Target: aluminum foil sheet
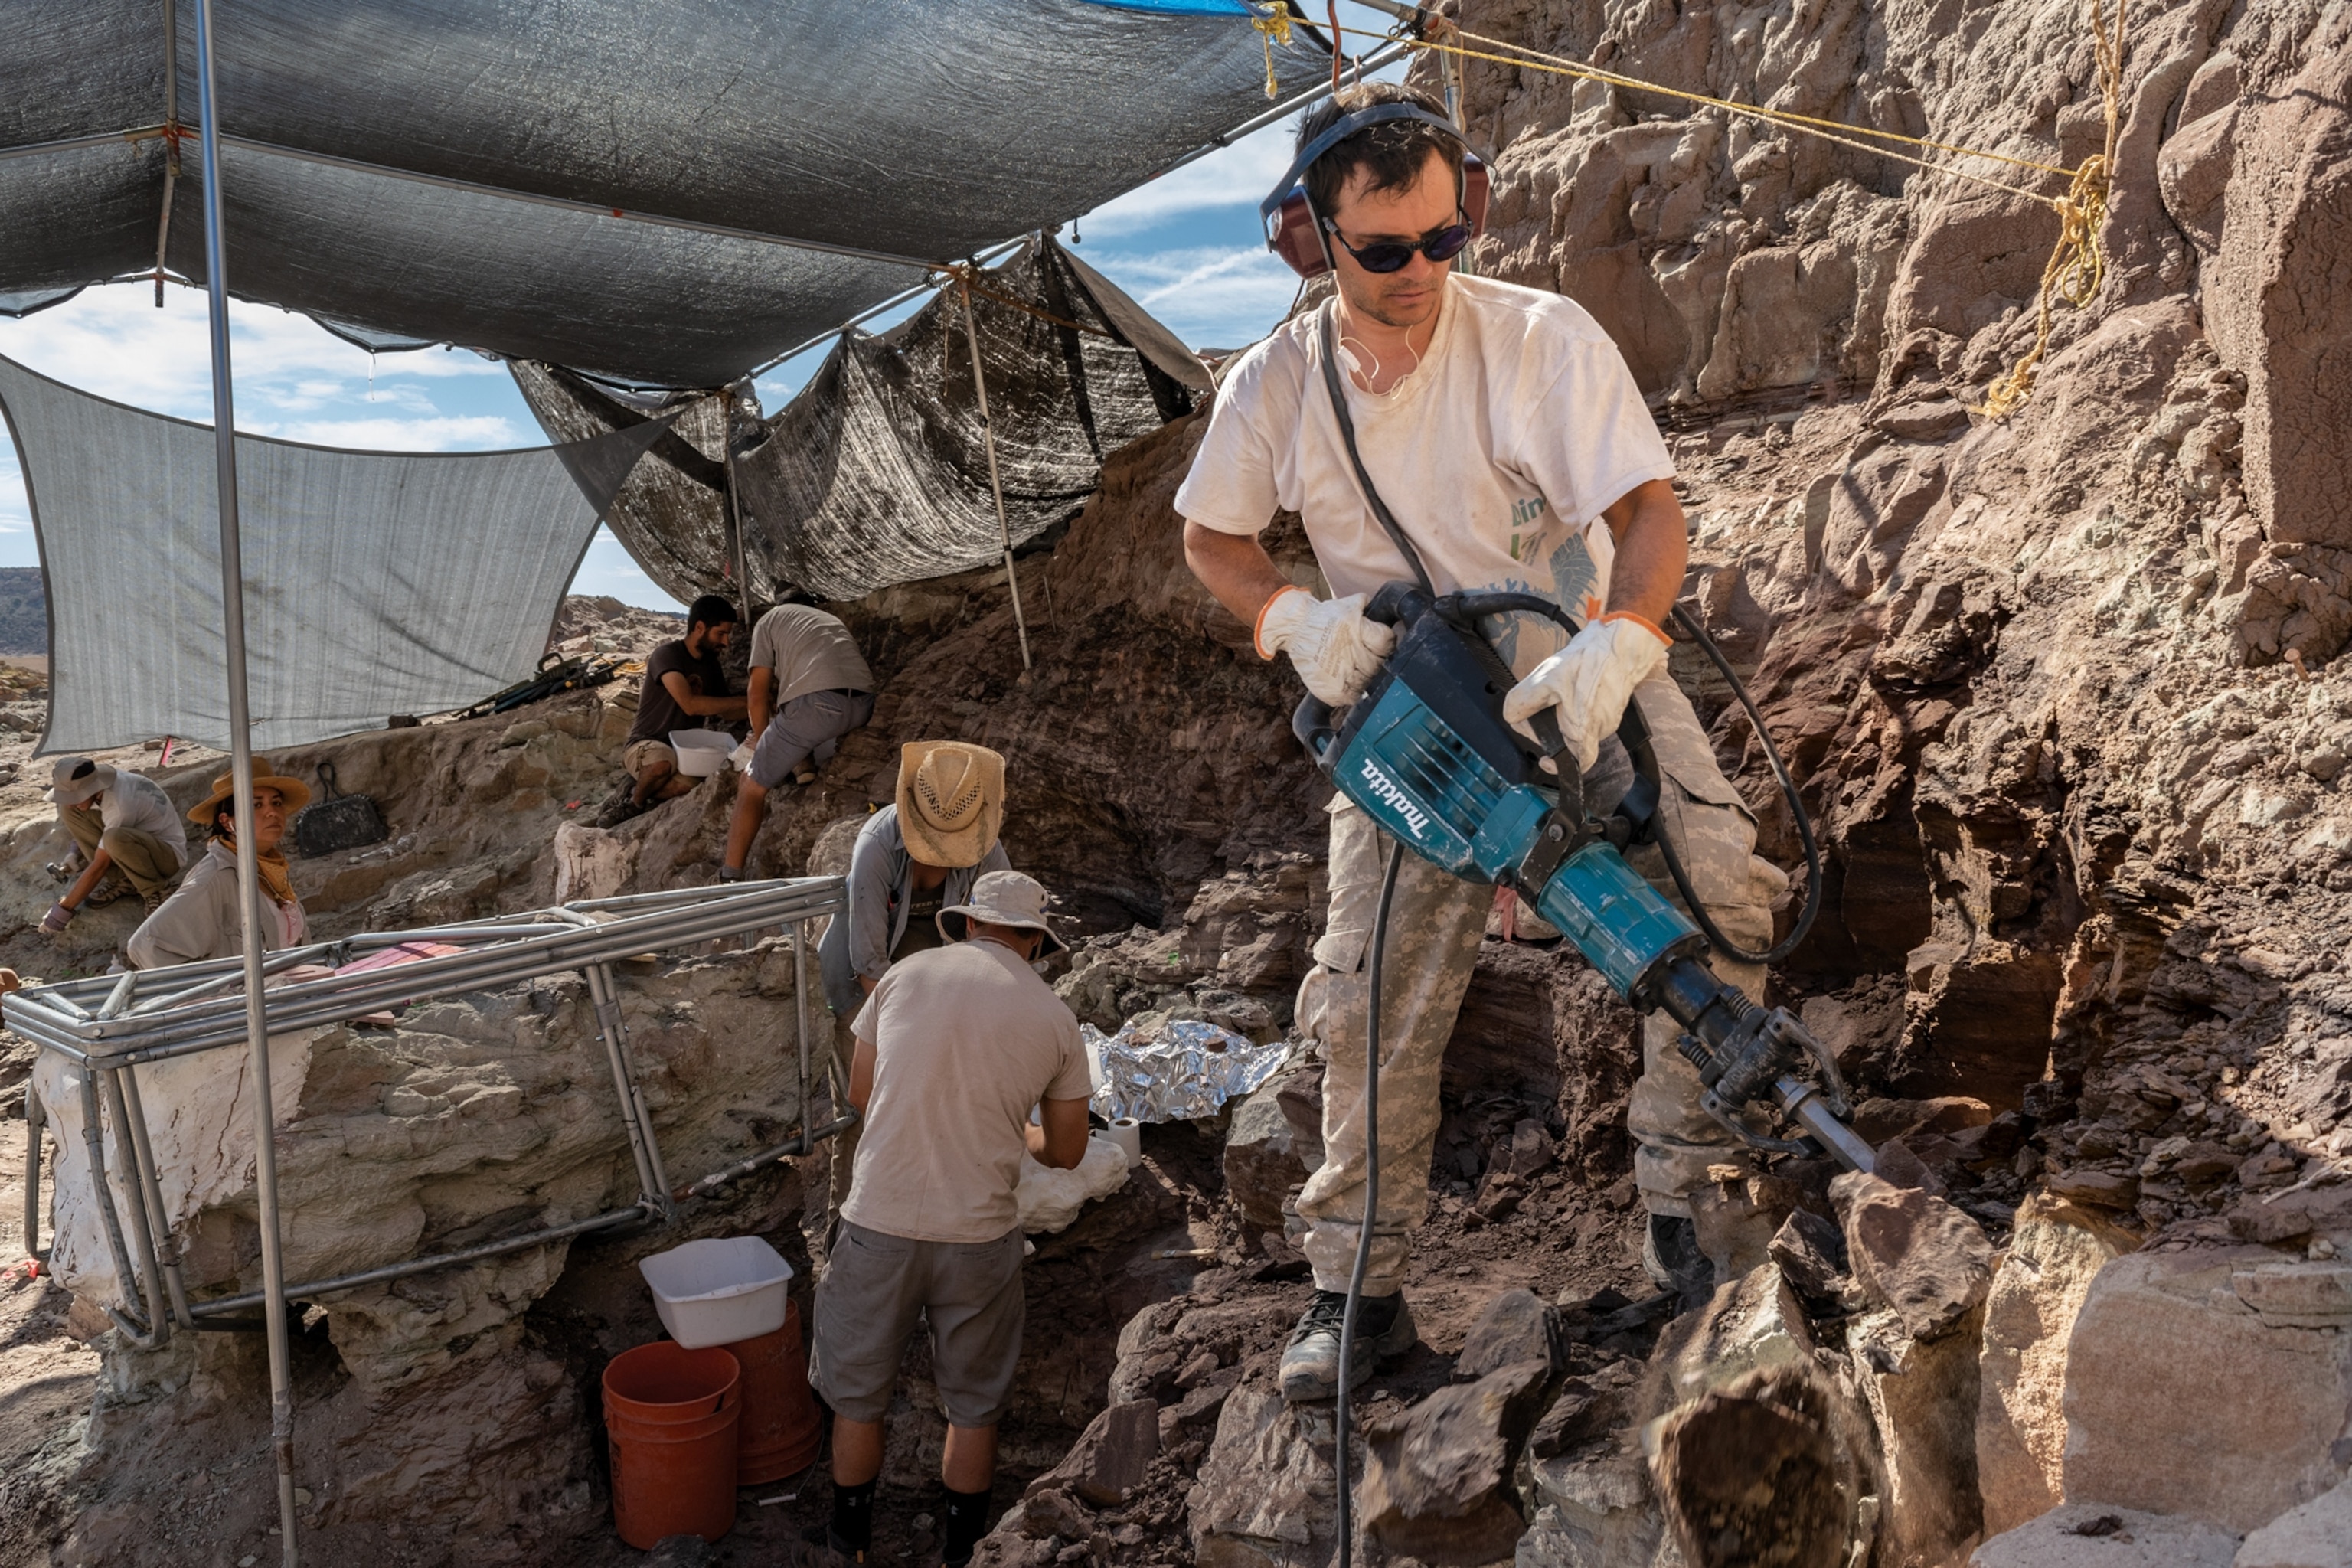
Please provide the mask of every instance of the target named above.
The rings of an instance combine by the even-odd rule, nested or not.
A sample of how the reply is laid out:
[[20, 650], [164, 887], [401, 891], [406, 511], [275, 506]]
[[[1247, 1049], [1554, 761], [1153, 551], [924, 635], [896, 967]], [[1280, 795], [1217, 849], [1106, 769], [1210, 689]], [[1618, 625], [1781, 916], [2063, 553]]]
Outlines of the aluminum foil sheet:
[[1092, 1110], [1109, 1121], [1123, 1117], [1151, 1123], [1212, 1118], [1227, 1100], [1247, 1095], [1274, 1074], [1288, 1051], [1285, 1041], [1260, 1046], [1237, 1034], [1202, 1020], [1162, 1022], [1141, 1033], [1131, 1019], [1112, 1037], [1082, 1024], [1082, 1037], [1097, 1070]]

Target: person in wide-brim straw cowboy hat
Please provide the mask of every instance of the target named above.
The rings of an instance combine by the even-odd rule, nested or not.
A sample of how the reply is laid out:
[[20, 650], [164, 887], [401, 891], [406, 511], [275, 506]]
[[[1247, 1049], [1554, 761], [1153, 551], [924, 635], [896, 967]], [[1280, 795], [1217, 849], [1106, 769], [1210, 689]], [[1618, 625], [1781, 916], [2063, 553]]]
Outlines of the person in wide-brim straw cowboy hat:
[[124, 881], [139, 893], [151, 911], [159, 906], [179, 879], [186, 856], [186, 836], [165, 794], [151, 778], [74, 755], [58, 760], [47, 797], [57, 805], [59, 823], [77, 847], [80, 866], [78, 877], [71, 860], [51, 866], [52, 875], [73, 881], [43, 918], [41, 930], [53, 935], [62, 931], [85, 904], [104, 904], [118, 895]]
[[[831, 922], [820, 944], [820, 966], [827, 1001], [835, 1017], [836, 1104], [845, 1089], [854, 1044], [848, 1023], [894, 961], [941, 944], [937, 918], [944, 909], [965, 900], [982, 874], [1012, 868], [999, 840], [1004, 808], [1005, 764], [1002, 755], [983, 746], [932, 740], [904, 745], [894, 802], [870, 816], [856, 837], [846, 876], [847, 909]], [[848, 1189], [858, 1132], [854, 1126], [836, 1138], [832, 1159], [831, 1206], [835, 1214]]]
[[233, 774], [216, 775], [210, 794], [185, 815], [207, 829], [208, 843], [179, 888], [134, 933], [127, 948], [131, 965], [137, 970], [243, 954], [244, 945], [236, 881], [237, 841], [241, 820], [247, 818], [260, 880], [262, 942], [265, 951], [298, 945], [307, 939], [307, 919], [291, 886], [289, 865], [280, 845], [290, 816], [310, 802], [310, 791], [300, 781], [274, 773], [266, 758], [255, 757], [251, 810], [239, 812], [235, 802]]

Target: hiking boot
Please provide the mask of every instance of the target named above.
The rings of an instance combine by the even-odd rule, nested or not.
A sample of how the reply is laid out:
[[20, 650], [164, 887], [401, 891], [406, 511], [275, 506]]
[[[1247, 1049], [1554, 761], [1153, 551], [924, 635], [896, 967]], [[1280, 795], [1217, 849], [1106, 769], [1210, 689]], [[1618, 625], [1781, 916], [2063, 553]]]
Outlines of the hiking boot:
[[640, 814], [646, 807], [635, 799], [635, 779], [625, 776], [600, 806], [593, 819], [593, 825], [601, 829], [614, 828]]
[[168, 891], [151, 891], [141, 894], [143, 908], [146, 913], [151, 916], [157, 911], [166, 900], [170, 895]]
[[1714, 1268], [1700, 1248], [1694, 1223], [1689, 1217], [1653, 1214], [1648, 1215], [1641, 1259], [1646, 1274], [1662, 1291], [1675, 1292], [1686, 1305], [1708, 1300], [1716, 1286]]
[[[1318, 1289], [1295, 1330], [1279, 1363], [1279, 1381], [1284, 1399], [1297, 1404], [1336, 1398], [1339, 1374], [1340, 1341], [1346, 1304], [1345, 1293]], [[1352, 1391], [1370, 1378], [1377, 1362], [1404, 1353], [1417, 1342], [1417, 1330], [1401, 1292], [1383, 1297], [1365, 1297], [1359, 1300], [1348, 1387]]]
[[132, 890], [128, 880], [114, 871], [110, 870], [84, 900], [86, 907], [98, 907], [110, 904]]

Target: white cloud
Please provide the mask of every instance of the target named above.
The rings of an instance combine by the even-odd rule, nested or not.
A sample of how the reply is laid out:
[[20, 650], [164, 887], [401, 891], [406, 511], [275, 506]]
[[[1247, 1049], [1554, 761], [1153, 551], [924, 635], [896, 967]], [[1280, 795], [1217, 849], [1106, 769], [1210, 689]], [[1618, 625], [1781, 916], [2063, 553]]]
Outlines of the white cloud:
[[1287, 168], [1293, 143], [1293, 124], [1286, 120], [1114, 199], [1077, 221], [1077, 232], [1109, 238], [1129, 235], [1175, 217], [1230, 207], [1255, 208]]
[[1088, 258], [1181, 339], [1196, 347], [1237, 348], [1260, 339], [1283, 319], [1297, 293], [1299, 280], [1278, 258], [1258, 247], [1180, 247], [1159, 251]]
[[251, 433], [313, 445], [372, 451], [459, 451], [516, 447], [541, 444], [535, 432], [528, 437], [509, 420], [500, 416], [470, 416], [404, 418], [390, 416], [374, 417], [301, 420], [282, 423], [240, 420], [240, 427]]
[[[156, 310], [149, 284], [94, 287], [64, 304], [17, 321], [0, 321], [0, 353], [43, 374], [103, 396], [183, 417], [209, 420], [213, 402], [205, 297], [194, 289], [167, 288], [164, 308]], [[504, 367], [468, 353], [435, 350], [375, 356], [331, 335], [305, 316], [268, 307], [232, 302], [231, 353], [240, 406], [313, 407], [405, 376], [445, 381], [454, 376], [504, 375]]]

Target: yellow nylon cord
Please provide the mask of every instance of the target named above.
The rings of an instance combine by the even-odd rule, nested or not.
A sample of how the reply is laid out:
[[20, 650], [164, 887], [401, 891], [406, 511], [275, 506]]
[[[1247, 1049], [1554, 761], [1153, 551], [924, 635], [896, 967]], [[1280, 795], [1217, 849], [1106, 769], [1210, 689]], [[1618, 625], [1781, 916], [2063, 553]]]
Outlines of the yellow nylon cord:
[[[1584, 79], [1710, 107], [2036, 202], [2051, 207], [2062, 218], [2061, 237], [2044, 270], [2039, 293], [2036, 342], [2020, 363], [1993, 384], [1979, 414], [2003, 420], [2031, 396], [2036, 370], [2050, 343], [2053, 299], [2080, 309], [2092, 302], [2105, 279], [2105, 259], [2098, 237], [2106, 213], [2120, 118], [2126, 0], [2119, 0], [2112, 35], [2105, 28], [2102, 0], [2087, 0], [2105, 121], [2105, 149], [2073, 170], [2029, 159], [1729, 100], [1656, 84], [1444, 24], [1447, 41], [1344, 27], [1339, 32], [1403, 42], [1426, 53], [1489, 62]], [[2070, 179], [2068, 195], [2053, 197], [1940, 162], [1867, 144], [1859, 136], [1971, 158], [1980, 158]], [[1287, 42], [1287, 16], [1278, 12], [1273, 19], [1251, 21], [1269, 41], [1277, 24]], [[1269, 97], [1274, 80], [1270, 40], [1268, 44]]]

